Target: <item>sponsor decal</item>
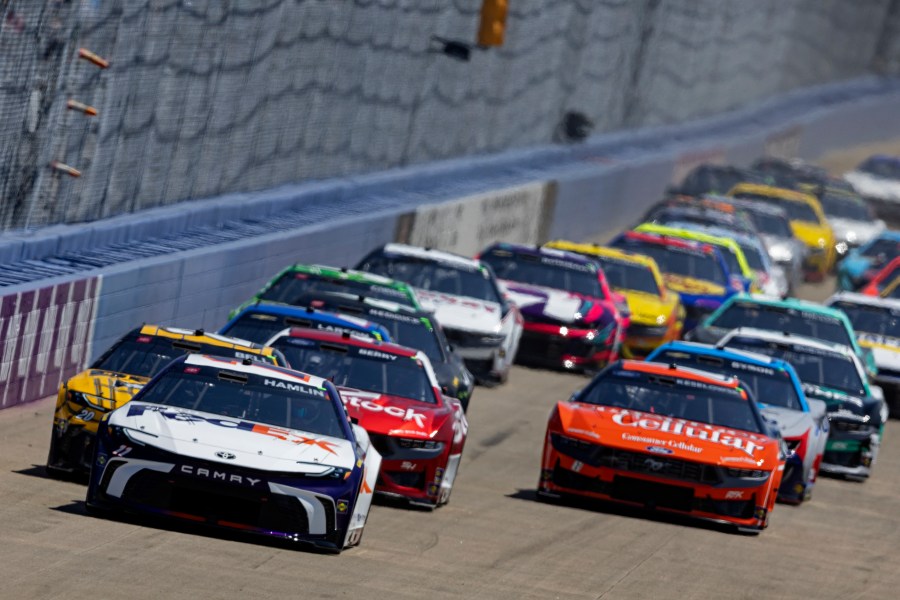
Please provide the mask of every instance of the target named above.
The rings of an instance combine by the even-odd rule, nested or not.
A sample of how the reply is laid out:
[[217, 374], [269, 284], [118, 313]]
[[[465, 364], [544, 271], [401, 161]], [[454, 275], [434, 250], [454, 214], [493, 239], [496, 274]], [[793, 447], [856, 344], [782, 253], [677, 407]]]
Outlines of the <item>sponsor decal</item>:
[[646, 449], [650, 452], [656, 454], [670, 455], [674, 453], [674, 451], [668, 448], [663, 447], [659, 446], [647, 446]]
[[415, 324], [421, 323], [418, 318], [389, 311], [377, 309], [369, 309], [369, 315], [385, 318], [390, 320], [394, 320]]
[[383, 360], [395, 361], [399, 356], [383, 352], [369, 349], [365, 348], [359, 348], [358, 354], [362, 356], [366, 356]]
[[182, 474], [188, 475], [199, 478], [215, 481], [220, 481], [248, 487], [258, 487], [262, 480], [238, 474], [190, 465], [181, 465], [178, 470]]
[[859, 333], [858, 338], [859, 342], [863, 345], [882, 348], [896, 352], [900, 351], [900, 339], [875, 334], [863, 333]]
[[567, 431], [571, 433], [579, 434], [584, 435], [590, 437], [594, 439], [600, 439], [600, 435], [594, 431], [580, 428], [568, 428]]
[[215, 453], [216, 457], [227, 460], [232, 460], [236, 458], [236, 455], [230, 452], [223, 451], [219, 451]]
[[427, 494], [431, 496], [436, 496], [438, 493], [439, 489], [439, 485], [436, 483], [431, 483], [430, 485], [429, 483], [427, 490]]
[[829, 402], [846, 402], [861, 407], [864, 405], [861, 399], [842, 393], [838, 392], [813, 384], [802, 383], [802, 388], [807, 395], [815, 396]]
[[439, 467], [435, 469], [435, 473], [434, 477], [436, 483], [440, 483], [443, 477], [444, 473], [444, 468], [440, 467]]
[[737, 462], [755, 465], [755, 466], [759, 466], [760, 462], [747, 457], [739, 456], [735, 456], [733, 457], [723, 457], [719, 459], [720, 462], [725, 463], [730, 463]]
[[264, 385], [290, 391], [299, 392], [310, 395], [318, 396], [324, 398], [326, 397], [325, 391], [307, 384], [301, 384], [265, 378], [263, 380]]
[[665, 467], [666, 462], [658, 461], [652, 458], [648, 458], [643, 461], [643, 466], [650, 471], [657, 472], [662, 471]]
[[122, 444], [115, 450], [112, 453], [114, 456], [123, 457], [127, 455], [132, 451], [132, 447]]
[[734, 499], [744, 499], [744, 492], [742, 491], [731, 490], [727, 492], [726, 491], [725, 500]]
[[733, 448], [752, 456], [764, 446], [752, 440], [741, 437], [731, 430], [694, 422], [666, 417], [662, 418], [641, 413], [624, 410], [614, 414], [612, 418], [613, 422], [621, 427], [627, 427], [652, 431], [658, 431], [714, 443]]
[[84, 369], [91, 354], [95, 314], [101, 283], [98, 276], [0, 296], [0, 348], [0, 408], [43, 398], [55, 392], [59, 384]]
[[336, 512], [340, 514], [345, 514], [349, 507], [349, 501], [345, 499], [340, 499], [335, 503]]
[[771, 368], [757, 365], [734, 361], [730, 363], [731, 368], [739, 370], [743, 370], [765, 375], [775, 376], [775, 370]]
[[408, 461], [403, 461], [401, 464], [400, 468], [405, 471], [415, 471], [418, 465], [415, 463]]
[[[348, 393], [341, 393], [342, 400], [345, 404], [355, 408], [360, 408], [367, 411], [374, 412], [382, 412], [387, 415], [406, 421], [413, 421], [421, 428], [425, 428], [425, 423], [426, 415], [418, 412], [411, 408], [403, 408], [395, 406], [385, 405], [379, 404], [366, 397]], [[371, 397], [379, 397], [375, 395]]]
[[215, 426], [252, 432], [268, 436], [298, 445], [306, 445], [315, 446], [332, 454], [336, 454], [333, 449], [336, 444], [324, 440], [307, 437], [281, 428], [244, 421], [233, 420], [226, 417], [210, 417], [178, 411], [164, 406], [154, 406], [129, 404], [128, 417], [142, 415], [146, 412], [154, 412], [166, 419], [183, 422], [205, 422]]
[[664, 450], [671, 448], [699, 454], [703, 452], [702, 448], [693, 445], [680, 440], [666, 440], [644, 436], [634, 435], [627, 433], [622, 433], [622, 440], [643, 443], [650, 443]]

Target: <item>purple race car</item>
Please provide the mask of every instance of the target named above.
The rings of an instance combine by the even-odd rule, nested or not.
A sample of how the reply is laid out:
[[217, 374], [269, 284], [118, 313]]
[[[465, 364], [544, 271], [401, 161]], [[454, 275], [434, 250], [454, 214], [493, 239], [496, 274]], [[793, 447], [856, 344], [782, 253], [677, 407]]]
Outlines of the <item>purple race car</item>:
[[611, 290], [599, 264], [581, 255], [560, 250], [502, 243], [487, 247], [478, 257], [493, 269], [507, 298], [518, 306], [524, 318], [524, 331], [516, 358], [519, 362], [575, 370], [596, 370], [617, 359], [630, 319], [626, 298]]

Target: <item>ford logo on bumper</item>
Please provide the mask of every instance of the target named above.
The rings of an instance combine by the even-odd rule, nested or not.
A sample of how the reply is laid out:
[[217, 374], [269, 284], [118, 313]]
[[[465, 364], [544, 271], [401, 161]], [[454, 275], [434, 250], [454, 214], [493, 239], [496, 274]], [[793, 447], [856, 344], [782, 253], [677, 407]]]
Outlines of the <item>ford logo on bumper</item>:
[[214, 455], [219, 458], [229, 460], [235, 459], [236, 455], [232, 453], [223, 451], [219, 451]]

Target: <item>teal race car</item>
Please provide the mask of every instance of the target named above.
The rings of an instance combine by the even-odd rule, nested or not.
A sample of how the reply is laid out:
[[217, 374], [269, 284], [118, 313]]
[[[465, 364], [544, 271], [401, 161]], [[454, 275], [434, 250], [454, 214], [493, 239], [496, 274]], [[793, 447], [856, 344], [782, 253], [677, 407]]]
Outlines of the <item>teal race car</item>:
[[843, 311], [794, 298], [781, 300], [741, 294], [730, 298], [693, 330], [685, 336], [685, 340], [711, 344], [716, 344], [730, 331], [739, 327], [746, 327], [818, 339], [828, 343], [848, 346], [863, 364], [870, 379], [877, 377], [877, 367], [871, 350], [860, 346], [852, 323]]

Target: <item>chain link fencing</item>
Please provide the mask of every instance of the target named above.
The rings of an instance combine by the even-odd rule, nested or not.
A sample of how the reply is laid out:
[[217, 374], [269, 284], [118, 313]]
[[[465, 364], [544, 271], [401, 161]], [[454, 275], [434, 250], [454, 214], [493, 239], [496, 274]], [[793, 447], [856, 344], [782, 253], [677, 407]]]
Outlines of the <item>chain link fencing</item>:
[[[228, 192], [257, 190], [303, 180], [345, 176], [431, 161], [562, 141], [566, 115], [581, 115], [595, 133], [684, 121], [747, 105], [789, 90], [871, 73], [900, 74], [900, 0], [511, 0], [504, 47], [473, 51], [467, 63], [439, 53], [434, 36], [467, 42], [475, 37], [481, 0], [0, 0], [0, 231], [86, 221]], [[108, 69], [78, 57], [82, 47], [109, 61]], [[73, 100], [97, 110], [96, 117], [66, 106]]]

